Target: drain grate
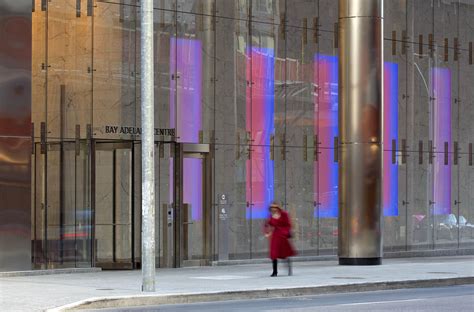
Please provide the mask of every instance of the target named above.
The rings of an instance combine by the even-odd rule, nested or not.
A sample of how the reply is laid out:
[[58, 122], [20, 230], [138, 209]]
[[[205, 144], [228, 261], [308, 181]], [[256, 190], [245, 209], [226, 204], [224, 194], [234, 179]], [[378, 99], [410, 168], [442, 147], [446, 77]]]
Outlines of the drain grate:
[[110, 291], [115, 289], [109, 288], [100, 288], [95, 290], [102, 291]]
[[334, 279], [364, 279], [366, 278], [358, 277], [331, 277]]

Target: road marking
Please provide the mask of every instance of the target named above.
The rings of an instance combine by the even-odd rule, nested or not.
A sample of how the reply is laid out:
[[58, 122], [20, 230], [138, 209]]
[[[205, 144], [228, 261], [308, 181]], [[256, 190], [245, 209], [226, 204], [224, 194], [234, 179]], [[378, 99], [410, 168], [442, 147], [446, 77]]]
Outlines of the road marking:
[[363, 305], [376, 304], [395, 303], [405, 302], [422, 301], [427, 299], [407, 299], [405, 300], [397, 300], [387, 301], [369, 302], [350, 303], [344, 304], [340, 304], [337, 306], [342, 306], [359, 305]]
[[243, 279], [250, 278], [250, 276], [244, 276], [226, 275], [221, 275], [219, 276], [209, 276], [193, 277], [189, 277], [195, 279], [215, 280], [228, 280]]

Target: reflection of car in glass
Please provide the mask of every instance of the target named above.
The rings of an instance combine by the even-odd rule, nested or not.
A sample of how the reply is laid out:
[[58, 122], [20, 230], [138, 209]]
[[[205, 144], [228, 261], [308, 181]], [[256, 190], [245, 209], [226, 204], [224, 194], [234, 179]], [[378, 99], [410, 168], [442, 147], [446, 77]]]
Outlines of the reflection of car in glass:
[[[435, 226], [435, 239], [455, 240], [457, 236], [457, 231], [459, 230], [462, 237], [474, 238], [474, 225], [468, 222], [464, 216], [459, 216], [459, 222], [455, 214], [449, 214], [447, 215], [437, 215], [433, 218]], [[414, 242], [427, 242], [429, 233], [433, 230], [433, 223], [427, 215], [420, 214], [418, 215], [412, 215], [413, 236]]]
[[92, 224], [91, 211], [90, 207], [83, 210], [77, 210], [75, 214], [66, 215], [64, 220], [61, 222], [57, 219], [55, 224], [48, 223], [47, 242], [44, 236], [36, 237], [32, 242], [32, 253], [33, 263], [38, 266], [48, 263], [52, 263], [61, 264], [71, 262], [83, 261], [85, 262], [89, 261], [91, 248]]
[[60, 235], [61, 239], [57, 243], [62, 244], [55, 250], [62, 250], [62, 255], [59, 255], [63, 261], [75, 261], [79, 259], [86, 259], [90, 252], [92, 229], [91, 219], [92, 213], [90, 207], [83, 210], [77, 210], [75, 216], [75, 220], [70, 220], [73, 222], [66, 222]]
[[[438, 218], [438, 229], [446, 230], [444, 231], [449, 234], [449, 239], [453, 240], [452, 239], [456, 237], [457, 232], [458, 228], [462, 235], [460, 236], [465, 236], [472, 237], [474, 225], [468, 223], [465, 217], [461, 215], [458, 221], [454, 213], [449, 215], [439, 216], [442, 218]], [[444, 238], [443, 236], [438, 238]]]
[[76, 211], [76, 216], [74, 224], [69, 224], [64, 226], [61, 237], [63, 239], [71, 239], [86, 238], [90, 237], [92, 228], [91, 221], [92, 220], [91, 215], [92, 214], [91, 209], [87, 209], [81, 210]]

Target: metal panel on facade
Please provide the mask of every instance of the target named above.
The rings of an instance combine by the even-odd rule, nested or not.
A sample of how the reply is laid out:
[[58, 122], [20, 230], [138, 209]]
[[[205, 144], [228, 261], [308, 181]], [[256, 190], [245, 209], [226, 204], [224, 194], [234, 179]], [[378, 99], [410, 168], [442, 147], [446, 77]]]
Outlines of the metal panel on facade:
[[31, 265], [31, 228], [30, 224], [31, 165], [30, 159], [31, 151], [31, 25], [32, 0], [2, 0], [0, 4], [0, 32], [1, 36], [0, 45], [0, 203], [0, 271], [29, 269]]

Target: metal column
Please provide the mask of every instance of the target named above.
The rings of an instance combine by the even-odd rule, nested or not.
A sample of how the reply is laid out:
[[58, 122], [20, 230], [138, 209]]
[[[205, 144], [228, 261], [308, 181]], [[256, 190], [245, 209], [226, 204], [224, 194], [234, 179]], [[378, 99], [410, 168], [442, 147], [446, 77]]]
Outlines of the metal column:
[[173, 267], [177, 268], [181, 266], [182, 262], [183, 248], [182, 242], [183, 234], [182, 220], [183, 216], [182, 208], [183, 202], [183, 153], [182, 144], [176, 142], [174, 145], [174, 189], [174, 218], [173, 222], [174, 232], [173, 234], [174, 238], [174, 260]]
[[155, 176], [154, 153], [154, 76], [153, 39], [153, 0], [142, 0], [141, 5], [141, 111], [142, 139], [142, 250], [142, 291], [146, 291], [150, 292], [155, 291]]
[[383, 87], [383, 0], [339, 0], [339, 129], [340, 137], [338, 149], [340, 162], [339, 177], [339, 236], [338, 247], [339, 265], [372, 265], [381, 264], [382, 254], [382, 187], [382, 145]]

